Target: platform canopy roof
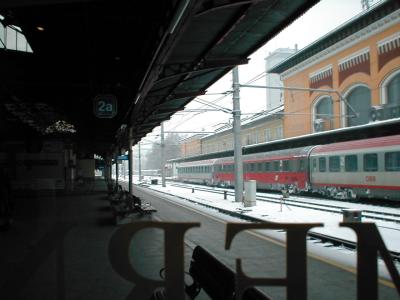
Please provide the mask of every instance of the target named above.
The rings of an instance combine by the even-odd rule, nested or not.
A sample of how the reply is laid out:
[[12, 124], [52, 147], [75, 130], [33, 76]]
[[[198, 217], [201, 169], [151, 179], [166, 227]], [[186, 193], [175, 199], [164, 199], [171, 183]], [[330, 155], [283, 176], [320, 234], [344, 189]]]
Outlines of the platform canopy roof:
[[[42, 135], [46, 128], [60, 120], [73, 125], [76, 132], [69, 135], [92, 151], [105, 154], [113, 144], [126, 147], [129, 134], [134, 144], [154, 128], [180, 110], [195, 97], [204, 93], [208, 87], [237, 65], [247, 63], [248, 56], [264, 44], [318, 1], [314, 0], [255, 0], [251, 1], [227, 0], [149, 0], [143, 1], [115, 0], [1, 0], [0, 5], [0, 44], [1, 82], [0, 133], [4, 139], [30, 135]], [[117, 114], [112, 118], [97, 118], [94, 114], [94, 99], [102, 99], [103, 95], [113, 95], [117, 101]], [[24, 35], [28, 44], [21, 52], [20, 45]], [[14, 45], [7, 48], [7, 43]]]

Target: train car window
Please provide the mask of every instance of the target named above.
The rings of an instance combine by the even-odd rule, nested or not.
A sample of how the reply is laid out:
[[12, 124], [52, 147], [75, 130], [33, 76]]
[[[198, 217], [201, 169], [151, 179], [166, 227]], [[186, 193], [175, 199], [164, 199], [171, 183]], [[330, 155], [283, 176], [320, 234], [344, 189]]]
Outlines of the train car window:
[[273, 171], [280, 171], [280, 161], [273, 161]]
[[385, 155], [385, 170], [388, 171], [400, 171], [400, 151], [396, 151], [398, 152], [386, 152]]
[[315, 173], [317, 170], [317, 160], [314, 158], [312, 161], [312, 169]]
[[254, 172], [255, 170], [255, 165], [256, 164], [252, 163], [250, 165], [250, 171]]
[[324, 157], [320, 157], [319, 160], [319, 172], [326, 172], [326, 158]]
[[282, 166], [282, 170], [285, 171], [290, 171], [290, 161], [286, 160], [284, 160]]
[[364, 171], [373, 172], [378, 170], [378, 157], [376, 153], [370, 153], [368, 154], [364, 154], [363, 158], [364, 170]]
[[338, 156], [333, 156], [329, 157], [329, 172], [340, 172], [340, 157]]
[[262, 163], [259, 163], [257, 164], [258, 172], [262, 172]]
[[271, 171], [271, 163], [270, 162], [266, 162], [264, 168], [265, 166], [265, 171]]
[[298, 171], [305, 171], [305, 159], [300, 159], [299, 162], [298, 167]]
[[345, 158], [345, 171], [348, 172], [357, 172], [358, 170], [357, 155], [346, 155]]

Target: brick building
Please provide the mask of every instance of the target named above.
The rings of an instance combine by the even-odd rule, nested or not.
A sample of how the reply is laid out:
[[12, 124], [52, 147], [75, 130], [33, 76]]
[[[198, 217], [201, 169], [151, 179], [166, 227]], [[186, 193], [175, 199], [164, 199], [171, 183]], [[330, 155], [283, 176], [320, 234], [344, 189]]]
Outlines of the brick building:
[[[283, 137], [283, 125], [282, 120], [283, 106], [280, 106], [273, 110], [266, 112], [259, 112], [261, 113], [242, 120], [241, 129], [241, 142], [243, 146], [265, 142], [284, 138]], [[231, 126], [230, 128], [202, 138], [201, 140], [202, 154], [224, 151], [233, 149], [233, 132]]]
[[283, 120], [285, 137], [291, 137], [331, 129], [365, 124], [373, 121], [400, 117], [400, 1], [389, 0], [357, 16], [290, 57], [270, 70], [268, 72], [281, 74], [285, 87], [297, 87], [317, 89], [332, 90], [337, 92], [311, 91], [285, 91], [284, 96], [285, 107]]
[[196, 134], [194, 135], [189, 137], [182, 140], [181, 141], [181, 153], [182, 157], [187, 157], [192, 156], [199, 155], [202, 153], [201, 146], [201, 138], [207, 135], [205, 134]]

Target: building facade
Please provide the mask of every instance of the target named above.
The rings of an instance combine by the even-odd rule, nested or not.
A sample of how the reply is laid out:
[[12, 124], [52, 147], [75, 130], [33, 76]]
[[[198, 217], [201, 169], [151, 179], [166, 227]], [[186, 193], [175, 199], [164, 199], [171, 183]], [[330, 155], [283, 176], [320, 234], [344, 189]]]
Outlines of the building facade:
[[194, 135], [189, 137], [182, 140], [181, 141], [181, 151], [182, 157], [187, 157], [194, 156], [202, 154], [201, 139], [203, 137], [207, 135], [205, 134], [196, 134]]
[[[242, 146], [256, 144], [283, 138], [283, 121], [282, 123], [283, 106], [281, 106], [272, 111], [264, 112], [260, 112], [260, 114], [242, 120], [241, 131], [241, 142]], [[232, 128], [230, 128], [202, 138], [201, 143], [202, 154], [224, 151], [233, 149], [234, 140]]]
[[[269, 70], [292, 55], [298, 50], [296, 45], [295, 49], [287, 48], [279, 48], [274, 51], [269, 53], [269, 54], [265, 59], [265, 64], [266, 70]], [[275, 89], [270, 89], [266, 88], [266, 109], [271, 110], [283, 105], [283, 90]], [[283, 83], [278, 74], [267, 73], [265, 77], [266, 81], [266, 86], [278, 87], [282, 87]]]
[[400, 5], [398, 1], [387, 1], [356, 17], [273, 68], [269, 72], [280, 74], [285, 87], [315, 89], [306, 91], [294, 90], [285, 90], [284, 96], [285, 106], [285, 116], [283, 120], [285, 138], [321, 131], [364, 124], [374, 121], [400, 117]]

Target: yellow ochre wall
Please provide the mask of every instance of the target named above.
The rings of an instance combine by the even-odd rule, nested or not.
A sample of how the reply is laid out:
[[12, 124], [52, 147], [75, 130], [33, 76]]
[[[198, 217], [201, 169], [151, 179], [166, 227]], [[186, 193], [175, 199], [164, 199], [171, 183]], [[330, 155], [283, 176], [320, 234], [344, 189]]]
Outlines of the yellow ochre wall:
[[[333, 89], [338, 91], [344, 95], [353, 86], [360, 83], [368, 86], [371, 91], [371, 105], [377, 105], [381, 104], [381, 98], [380, 85], [385, 78], [400, 68], [400, 57], [398, 56], [386, 63], [381, 70], [378, 70], [378, 42], [394, 34], [400, 32], [400, 24], [398, 23], [389, 28], [337, 53], [292, 75], [287, 75], [288, 77], [283, 79], [285, 87], [309, 87], [309, 74], [317, 71], [331, 64], [332, 66], [333, 87], [325, 86], [318, 87], [321, 89]], [[284, 97], [285, 104], [284, 129], [284, 137], [290, 137], [313, 133], [312, 122], [312, 112], [313, 104], [321, 95], [331, 95], [333, 100], [334, 128], [340, 128], [342, 122], [340, 117], [341, 111], [341, 107], [338, 95], [334, 94], [315, 92], [291, 91], [285, 90]], [[369, 47], [370, 61], [370, 75], [363, 73], [356, 73], [349, 76], [339, 85], [339, 60], [367, 47]]]

